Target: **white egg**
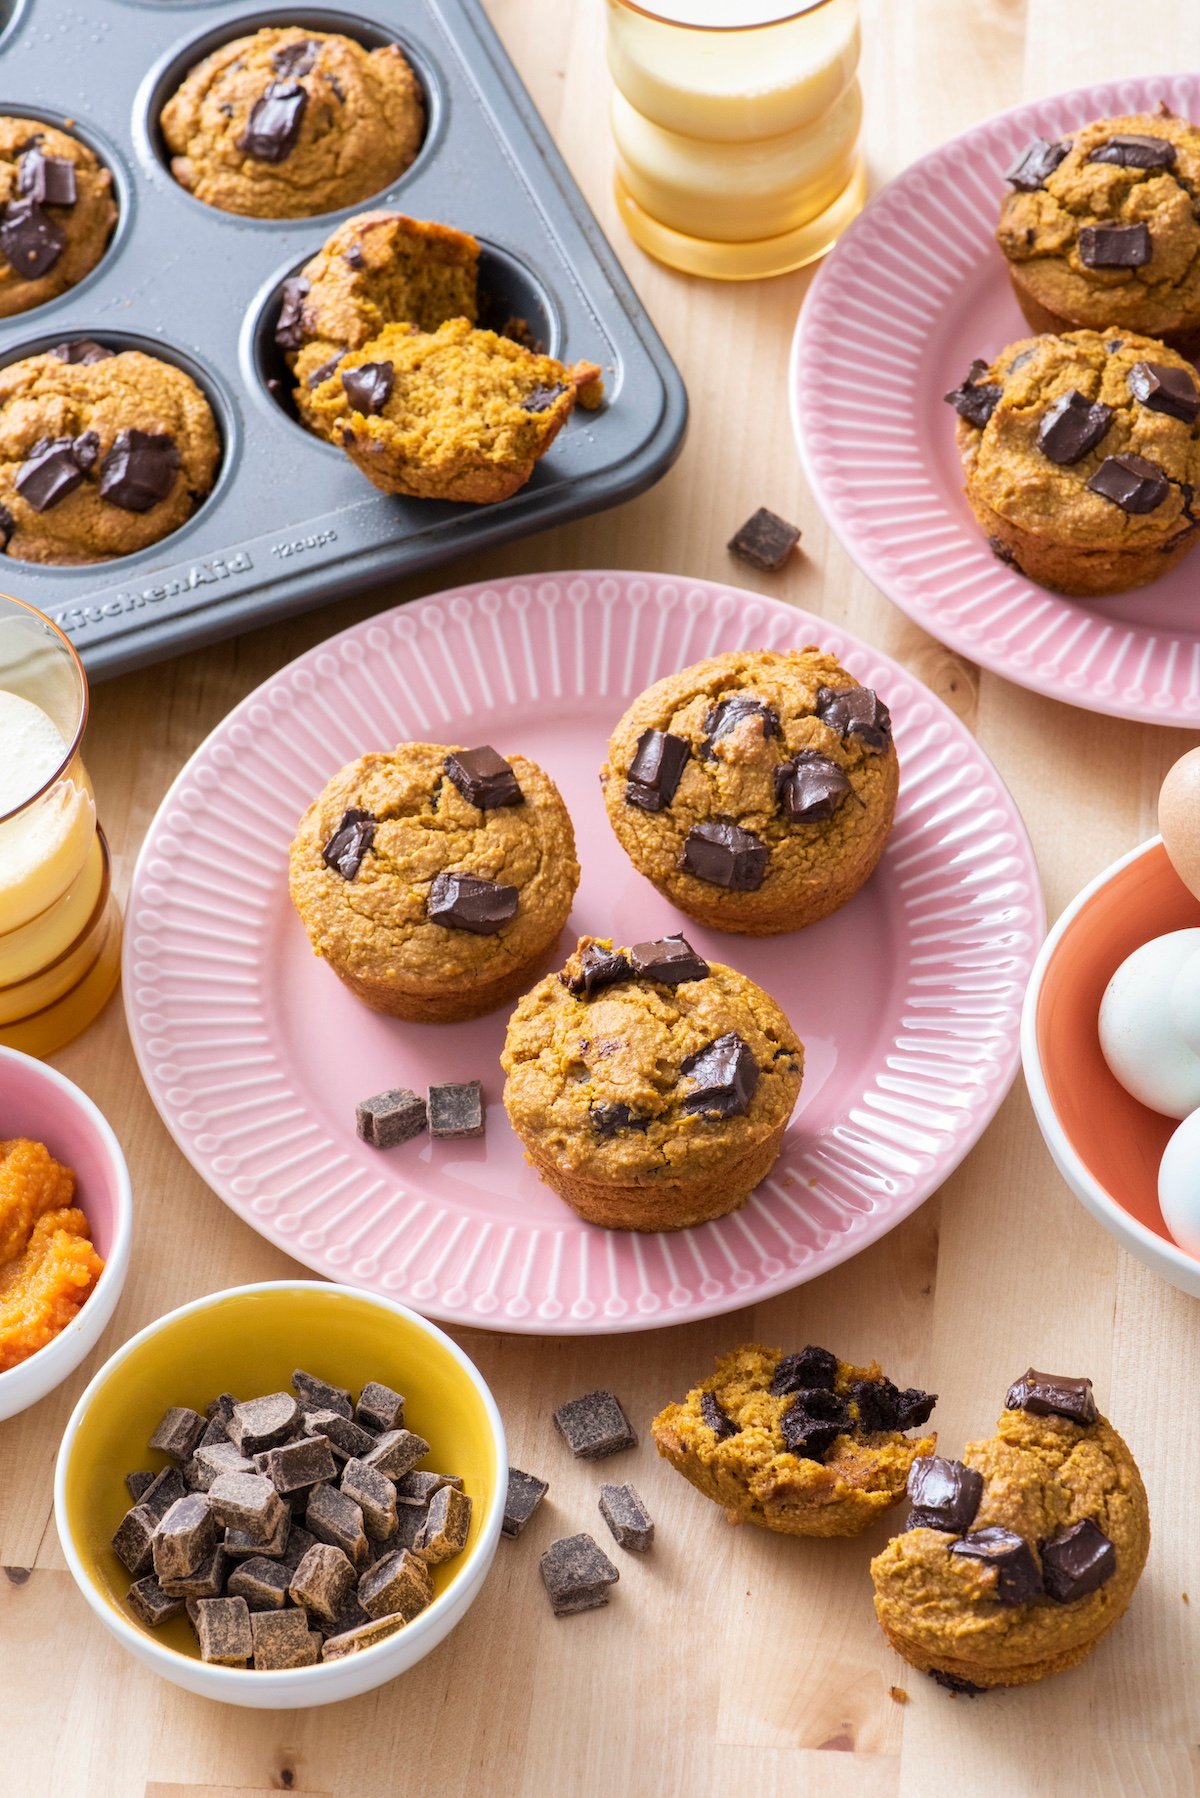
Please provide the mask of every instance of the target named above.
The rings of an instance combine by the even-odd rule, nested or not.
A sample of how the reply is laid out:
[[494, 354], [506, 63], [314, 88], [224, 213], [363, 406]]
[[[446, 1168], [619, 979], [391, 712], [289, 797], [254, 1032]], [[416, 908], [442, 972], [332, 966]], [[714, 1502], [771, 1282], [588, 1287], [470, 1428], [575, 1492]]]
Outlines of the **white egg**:
[[1159, 1113], [1182, 1119], [1200, 1107], [1200, 1054], [1194, 1053], [1177, 1025], [1172, 1001], [1175, 985], [1186, 963], [1200, 952], [1200, 929], [1188, 929], [1156, 937], [1133, 952], [1117, 969], [1104, 993], [1099, 1010], [1099, 1034], [1103, 1054], [1114, 1076], [1137, 1100]]
[[1200, 1056], [1200, 952], [1190, 956], [1180, 969], [1173, 986], [1171, 1004], [1174, 1023], [1186, 1043], [1193, 1052]]
[[1200, 1109], [1184, 1119], [1170, 1138], [1160, 1164], [1158, 1187], [1160, 1207], [1169, 1232], [1177, 1244], [1187, 1252], [1200, 1258]]

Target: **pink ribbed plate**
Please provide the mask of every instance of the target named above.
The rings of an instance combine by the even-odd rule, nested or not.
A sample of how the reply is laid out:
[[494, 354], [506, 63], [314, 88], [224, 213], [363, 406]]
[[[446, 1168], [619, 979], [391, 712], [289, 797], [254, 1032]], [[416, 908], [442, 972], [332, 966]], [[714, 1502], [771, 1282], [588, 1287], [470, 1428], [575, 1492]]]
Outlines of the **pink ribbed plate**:
[[1200, 550], [1154, 585], [1099, 600], [1072, 599], [1043, 589], [995, 559], [966, 502], [954, 439], [954, 415], [941, 396], [960, 382], [974, 356], [989, 358], [1028, 332], [993, 236], [1008, 167], [1033, 135], [1055, 139], [1098, 117], [1152, 110], [1161, 100], [1186, 117], [1200, 110], [1200, 76], [1182, 75], [1115, 82], [1018, 107], [967, 132], [920, 160], [885, 187], [840, 241], [816, 277], [800, 314], [792, 350], [790, 381], [793, 422], [807, 476], [831, 528], [871, 581], [923, 628], [966, 657], [1023, 686], [1096, 712], [1195, 728], [1200, 722]]
[[[244, 1221], [318, 1272], [396, 1297], [440, 1319], [534, 1333], [600, 1332], [660, 1326], [739, 1307], [807, 1280], [872, 1242], [920, 1204], [970, 1149], [1006, 1094], [1017, 1065], [1021, 998], [1045, 924], [1034, 858], [1020, 818], [997, 774], [960, 721], [898, 666], [824, 621], [740, 590], [660, 575], [570, 573], [448, 592], [361, 623], [280, 671], [225, 719], [183, 769], [150, 828], [135, 875], [126, 924], [124, 988], [130, 1031], [150, 1093], [175, 1140], [207, 1182]], [[583, 1224], [527, 1168], [500, 1102], [505, 1013], [446, 1027], [411, 1026], [367, 1011], [313, 955], [287, 897], [286, 854], [300, 812], [337, 768], [365, 751], [408, 738], [521, 749], [554, 775], [573, 815], [584, 875], [569, 929], [633, 941], [680, 929], [707, 955], [739, 966], [777, 996], [807, 1047], [806, 1079], [780, 1163], [741, 1213], [675, 1236], [613, 1234]], [[892, 706], [902, 773], [898, 818], [880, 870], [844, 911], [799, 935], [758, 941], [694, 929], [634, 871], [610, 832], [596, 780], [610, 730], [634, 694], [662, 675], [710, 654], [749, 647], [789, 648], [819, 641]], [[355, 1136], [355, 1101], [384, 1088], [482, 1077], [489, 1106], [486, 1138], [373, 1151]]]

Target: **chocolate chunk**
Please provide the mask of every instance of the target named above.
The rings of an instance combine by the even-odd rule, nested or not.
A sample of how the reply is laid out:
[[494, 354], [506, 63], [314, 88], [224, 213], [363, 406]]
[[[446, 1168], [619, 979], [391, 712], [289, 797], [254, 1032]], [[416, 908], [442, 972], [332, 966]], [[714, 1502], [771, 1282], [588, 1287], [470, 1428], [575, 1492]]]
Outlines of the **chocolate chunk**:
[[192, 1573], [173, 1577], [163, 1575], [160, 1580], [162, 1590], [169, 1596], [187, 1601], [194, 1601], [219, 1597], [224, 1593], [229, 1567], [229, 1557], [223, 1545], [218, 1543]]
[[358, 1576], [355, 1566], [339, 1546], [319, 1541], [308, 1550], [292, 1574], [288, 1590], [293, 1600], [319, 1619], [332, 1623], [338, 1615], [340, 1608], [356, 1586]]
[[[206, 1408], [205, 1415], [210, 1424], [215, 1423], [221, 1426], [222, 1439], [228, 1439], [228, 1425], [232, 1417], [233, 1410], [238, 1401], [233, 1394], [223, 1393]], [[202, 1445], [207, 1446], [207, 1442], [202, 1437]]]
[[279, 1561], [280, 1565], [292, 1571], [296, 1569], [310, 1548], [316, 1545], [316, 1538], [300, 1524], [291, 1522], [286, 1547]]
[[196, 1607], [195, 1624], [202, 1658], [206, 1663], [229, 1666], [246, 1667], [253, 1653], [253, 1639], [249, 1610], [244, 1598], [233, 1597], [200, 1601]]
[[973, 1522], [982, 1493], [982, 1474], [961, 1462], [936, 1456], [923, 1456], [913, 1460], [907, 1484], [907, 1494], [913, 1507], [908, 1520], [908, 1528], [926, 1527], [956, 1535], [964, 1534]]
[[77, 200], [76, 170], [74, 163], [66, 158], [46, 156], [37, 148], [30, 148], [20, 156], [18, 164], [18, 193], [35, 203], [73, 207]]
[[956, 1695], [977, 1696], [985, 1692], [985, 1688], [947, 1671], [932, 1668], [928, 1670], [931, 1680]]
[[394, 364], [386, 361], [361, 363], [343, 371], [341, 378], [343, 390], [352, 407], [360, 414], [371, 416], [382, 412], [392, 391], [394, 376]]
[[280, 1495], [288, 1495], [337, 1477], [337, 1466], [327, 1437], [318, 1434], [265, 1450], [261, 1458], [263, 1475]]
[[356, 1422], [336, 1412], [316, 1411], [304, 1414], [303, 1427], [305, 1434], [324, 1437], [329, 1443], [332, 1451], [337, 1459], [346, 1460], [356, 1456], [366, 1456], [378, 1439]]
[[410, 1089], [392, 1089], [359, 1102], [356, 1108], [356, 1129], [359, 1137], [378, 1149], [387, 1149], [409, 1140], [422, 1132], [427, 1125], [427, 1103]]
[[858, 1404], [860, 1429], [869, 1433], [902, 1431], [927, 1420], [936, 1402], [936, 1396], [917, 1389], [900, 1390], [888, 1379], [852, 1382], [849, 1395]]
[[220, 1416], [206, 1413], [207, 1421], [196, 1452], [201, 1448], [205, 1448], [220, 1444], [228, 1443], [229, 1439], [225, 1420]]
[[1040, 188], [1066, 157], [1071, 147], [1071, 139], [1054, 141], [1035, 137], [1003, 177], [1019, 191], [1033, 192]]
[[261, 1474], [230, 1473], [219, 1475], [209, 1490], [208, 1500], [217, 1524], [223, 1529], [239, 1531], [260, 1542], [268, 1541], [277, 1529], [282, 1511], [279, 1495], [270, 1480]]
[[1090, 152], [1086, 160], [1143, 171], [1166, 169], [1175, 165], [1177, 155], [1176, 146], [1169, 140], [1154, 136], [1135, 134], [1116, 134]]
[[1060, 1531], [1041, 1546], [1043, 1582], [1047, 1595], [1057, 1603], [1070, 1603], [1100, 1588], [1116, 1571], [1116, 1552], [1113, 1543], [1091, 1519], [1084, 1519]]
[[1019, 567], [1015, 552], [1010, 545], [998, 536], [988, 536], [988, 543], [995, 557], [1000, 561], [1010, 567]]
[[362, 1459], [352, 1458], [345, 1463], [341, 1479], [341, 1491], [358, 1505], [362, 1512], [364, 1529], [367, 1536], [373, 1542], [385, 1541], [397, 1528], [397, 1504], [394, 1484], [383, 1473]]
[[851, 737], [857, 738], [867, 749], [875, 753], [886, 753], [891, 741], [891, 719], [889, 709], [872, 689], [860, 686], [837, 689], [819, 687], [816, 697], [816, 716], [844, 739]]
[[179, 451], [170, 435], [130, 429], [119, 431], [101, 465], [99, 488], [100, 498], [124, 510], [138, 514], [147, 512], [170, 495], [181, 466]]
[[911, 1388], [899, 1392], [896, 1402], [897, 1423], [895, 1427], [902, 1431], [924, 1424], [930, 1416], [937, 1402], [937, 1395], [919, 1389]]
[[290, 155], [297, 143], [308, 98], [306, 90], [296, 82], [271, 82], [251, 109], [246, 128], [237, 145], [254, 159], [269, 163], [280, 163]]
[[370, 1647], [392, 1635], [405, 1626], [405, 1618], [397, 1615], [383, 1618], [327, 1638], [322, 1649], [322, 1661], [327, 1662], [341, 1659]]
[[840, 765], [818, 751], [804, 750], [787, 762], [776, 766], [774, 777], [776, 796], [787, 822], [801, 824], [824, 822], [833, 816], [853, 789], [849, 777]]
[[1047, 459], [1059, 466], [1072, 466], [1096, 446], [1106, 434], [1112, 421], [1112, 409], [1101, 402], [1090, 402], [1078, 389], [1071, 389], [1057, 398], [1042, 416], [1038, 431], [1038, 448]]
[[15, 521], [9, 509], [0, 503], [0, 550], [6, 549], [15, 529]]
[[208, 1497], [198, 1493], [188, 1493], [173, 1504], [156, 1527], [153, 1543], [154, 1570], [161, 1582], [192, 1574], [211, 1554], [216, 1544], [216, 1525]]
[[607, 987], [634, 978], [634, 970], [625, 955], [596, 943], [587, 943], [578, 956], [578, 972], [562, 979], [570, 992], [590, 998], [595, 993]]
[[1149, 228], [1144, 222], [1128, 225], [1083, 226], [1078, 233], [1079, 258], [1084, 267], [1098, 269], [1129, 269], [1144, 266], [1152, 260], [1152, 244]]
[[1091, 1381], [1085, 1377], [1058, 1376], [1037, 1371], [1031, 1367], [1008, 1391], [1005, 1402], [1008, 1409], [1020, 1409], [1034, 1415], [1059, 1415], [1083, 1426], [1094, 1424], [1098, 1416]]
[[295, 1399], [286, 1391], [234, 1404], [228, 1428], [230, 1438], [247, 1457], [279, 1445], [291, 1437], [299, 1427], [300, 1411]]
[[335, 373], [344, 357], [348, 352], [342, 348], [327, 360], [309, 373], [306, 382], [308, 389], [312, 391]]
[[66, 244], [66, 235], [35, 200], [22, 199], [7, 203], [0, 219], [0, 251], [19, 277], [34, 281], [48, 273], [57, 263]]
[[1003, 386], [986, 382], [982, 378], [988, 372], [988, 364], [980, 358], [971, 363], [967, 374], [958, 387], [944, 394], [944, 401], [952, 406], [958, 415], [981, 430], [985, 426], [1003, 395]]
[[99, 451], [100, 440], [96, 431], [88, 430], [75, 437], [72, 443], [72, 450], [77, 466], [86, 472], [94, 465]]
[[56, 346], [49, 352], [61, 361], [73, 365], [91, 365], [114, 357], [114, 352], [93, 340], [85, 339], [76, 339]]
[[759, 1070], [750, 1046], [735, 1032], [727, 1032], [685, 1059], [681, 1065], [681, 1073], [695, 1082], [695, 1089], [683, 1097], [684, 1112], [727, 1118], [746, 1114], [759, 1082]]
[[519, 903], [519, 891], [515, 886], [500, 884], [468, 874], [444, 872], [436, 876], [431, 885], [427, 902], [427, 914], [430, 920], [445, 927], [480, 935], [495, 935], [515, 916]]
[[136, 1582], [127, 1593], [127, 1602], [137, 1619], [149, 1628], [154, 1628], [182, 1613], [184, 1609], [184, 1600], [164, 1593], [156, 1577], [150, 1574]]
[[476, 748], [453, 752], [445, 758], [444, 765], [448, 777], [467, 802], [485, 811], [524, 803], [524, 796], [511, 764], [488, 744]]
[[400, 1617], [408, 1623], [429, 1605], [433, 1596], [432, 1580], [425, 1562], [408, 1550], [400, 1550], [378, 1561], [362, 1576], [357, 1589], [358, 1601], [370, 1618], [377, 1620], [386, 1617]]
[[204, 1432], [205, 1419], [193, 1410], [185, 1407], [171, 1407], [166, 1413], [149, 1440], [148, 1446], [166, 1453], [177, 1461], [184, 1461], [193, 1454]]
[[279, 47], [272, 54], [272, 65], [281, 76], [298, 77], [311, 71], [318, 59], [320, 44], [310, 39], [300, 39]]
[[705, 1391], [701, 1393], [700, 1408], [702, 1420], [720, 1441], [739, 1433], [738, 1428], [711, 1391]]
[[35, 443], [29, 457], [21, 466], [15, 478], [15, 488], [25, 502], [40, 513], [59, 503], [83, 481], [84, 473], [75, 456], [75, 439], [42, 439]]
[[124, 1515], [111, 1541], [112, 1548], [127, 1569], [136, 1579], [149, 1572], [153, 1565], [153, 1540], [160, 1520], [146, 1507], [138, 1502]]
[[303, 276], [293, 276], [283, 282], [281, 304], [274, 335], [276, 344], [285, 351], [297, 351], [302, 347], [305, 337], [303, 318], [303, 301], [310, 290], [310, 283]]
[[363, 267], [365, 262], [364, 254], [360, 244], [354, 242], [342, 253], [344, 262], [353, 270], [357, 271]]
[[637, 1437], [618, 1400], [608, 1390], [598, 1390], [564, 1403], [554, 1413], [555, 1426], [575, 1458], [600, 1459], [636, 1446]]
[[650, 728], [640, 735], [630, 769], [625, 795], [626, 803], [652, 813], [662, 812], [672, 802], [691, 752], [688, 742], [679, 736]]
[[355, 1420], [363, 1429], [379, 1434], [403, 1428], [405, 1397], [381, 1382], [370, 1381], [363, 1385], [355, 1411]]
[[417, 1434], [406, 1429], [387, 1431], [373, 1440], [372, 1445], [361, 1458], [370, 1466], [395, 1481], [408, 1474], [429, 1451], [429, 1443]]
[[800, 530], [768, 509], [760, 506], [743, 524], [727, 544], [727, 550], [749, 564], [765, 572], [775, 572], [782, 568], [800, 540]]
[[148, 1471], [134, 1471], [126, 1474], [124, 1482], [128, 1493], [135, 1506], [139, 1503], [150, 1486], [154, 1483], [155, 1475]]
[[715, 819], [694, 825], [688, 833], [678, 863], [679, 868], [706, 882], [730, 891], [743, 892], [758, 891], [765, 877], [770, 855], [769, 847], [754, 833], [727, 819]]
[[802, 1390], [819, 1388], [833, 1390], [837, 1373], [837, 1358], [832, 1352], [810, 1344], [800, 1352], [784, 1355], [776, 1366], [769, 1389], [772, 1396], [782, 1396]]
[[481, 1083], [477, 1081], [431, 1085], [428, 1091], [429, 1133], [435, 1140], [480, 1137], [485, 1131], [485, 1116]]
[[837, 1394], [826, 1388], [815, 1388], [798, 1392], [791, 1406], [780, 1417], [780, 1426], [786, 1449], [802, 1458], [822, 1462], [838, 1436], [852, 1427], [846, 1404]]
[[256, 1670], [283, 1670], [315, 1664], [319, 1658], [321, 1638], [310, 1631], [306, 1614], [302, 1609], [274, 1610], [256, 1609], [250, 1606], [253, 1649], [253, 1662]]
[[356, 878], [364, 858], [374, 841], [377, 820], [371, 812], [356, 808], [350, 808], [344, 812], [340, 824], [322, 850], [322, 859], [326, 866], [340, 874], [344, 880], [351, 881]]
[[448, 1484], [437, 1490], [430, 1501], [425, 1521], [414, 1542], [414, 1552], [430, 1565], [438, 1564], [459, 1554], [466, 1547], [473, 1507], [470, 1496]]
[[751, 717], [760, 720], [763, 739], [780, 735], [780, 723], [778, 714], [774, 708], [752, 694], [740, 691], [722, 697], [708, 712], [704, 721], [705, 739], [702, 746], [702, 754], [708, 759], [713, 759], [716, 745]]
[[286, 1553], [292, 1525], [290, 1512], [286, 1505], [281, 1504], [276, 1528], [269, 1538], [263, 1540], [257, 1531], [249, 1532], [235, 1528], [226, 1529], [223, 1541], [225, 1552], [233, 1558], [242, 1559], [257, 1555], [275, 1559], [282, 1559]]
[[548, 1491], [548, 1483], [535, 1476], [510, 1466], [507, 1478], [507, 1493], [502, 1531], [507, 1537], [516, 1538], [522, 1533]]
[[1035, 1555], [1022, 1537], [1003, 1527], [991, 1526], [980, 1531], [967, 1534], [951, 1545], [950, 1553], [979, 1560], [996, 1568], [995, 1596], [1002, 1605], [1014, 1606], [1029, 1602], [1042, 1592], [1042, 1578]]
[[521, 409], [532, 414], [538, 414], [550, 410], [567, 390], [564, 384], [557, 384], [552, 386], [538, 385], [521, 402]]
[[709, 974], [709, 967], [680, 933], [662, 939], [642, 942], [634, 945], [630, 952], [630, 960], [635, 976], [650, 979], [660, 984], [674, 986], [687, 982], [707, 978]]
[[628, 1129], [646, 1130], [651, 1118], [636, 1113], [627, 1105], [622, 1102], [611, 1102], [591, 1100], [588, 1107], [588, 1122], [593, 1131], [602, 1139], [609, 1139]]
[[1150, 409], [1164, 413], [1188, 424], [1192, 424], [1200, 413], [1200, 392], [1189, 370], [1141, 361], [1130, 370], [1127, 377], [1127, 384], [1132, 395]]
[[1127, 513], [1137, 515], [1146, 514], [1156, 509], [1168, 495], [1170, 483], [1163, 470], [1152, 461], [1134, 454], [1108, 456], [1086, 483], [1089, 490], [1114, 503]]
[[631, 1483], [621, 1485], [601, 1484], [599, 1496], [599, 1509], [618, 1545], [633, 1552], [644, 1553], [650, 1549], [654, 1541], [655, 1526], [643, 1501]]
[[349, 1390], [334, 1386], [301, 1369], [296, 1369], [292, 1374], [290, 1383], [297, 1396], [300, 1409], [306, 1415], [314, 1411], [333, 1412], [346, 1419], [352, 1419], [353, 1405]]
[[361, 1569], [369, 1563], [368, 1545], [361, 1508], [355, 1501], [332, 1485], [320, 1485], [314, 1489], [306, 1509], [305, 1522], [308, 1529], [321, 1542], [338, 1548], [355, 1567]]
[[256, 1470], [252, 1461], [243, 1456], [235, 1444], [227, 1441], [208, 1444], [200, 1443], [193, 1458], [185, 1464], [184, 1472], [186, 1482], [191, 1490], [208, 1491], [220, 1475], [231, 1473], [252, 1473]]
[[396, 1482], [398, 1503], [409, 1506], [427, 1506], [436, 1491], [447, 1484], [461, 1490], [465, 1484], [460, 1476], [442, 1474], [431, 1470], [411, 1470], [400, 1476]]
[[555, 1541], [540, 1558], [540, 1571], [554, 1614], [563, 1617], [608, 1604], [608, 1588], [619, 1580], [619, 1571], [603, 1553], [589, 1534], [579, 1534]]
[[228, 1579], [226, 1590], [228, 1595], [244, 1598], [251, 1612], [283, 1609], [288, 1595], [291, 1572], [279, 1562], [259, 1556], [248, 1558], [237, 1565]]
[[171, 1466], [159, 1473], [143, 1494], [140, 1502], [160, 1521], [178, 1499], [184, 1497], [187, 1490], [178, 1467]]

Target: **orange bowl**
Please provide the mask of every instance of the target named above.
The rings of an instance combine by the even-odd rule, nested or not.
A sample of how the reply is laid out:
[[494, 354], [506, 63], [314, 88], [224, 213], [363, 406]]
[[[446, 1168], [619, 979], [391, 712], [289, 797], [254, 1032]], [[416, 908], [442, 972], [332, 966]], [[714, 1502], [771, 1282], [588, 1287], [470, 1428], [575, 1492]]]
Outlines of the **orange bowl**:
[[1200, 1261], [1178, 1246], [1167, 1231], [1158, 1203], [1157, 1180], [1160, 1158], [1179, 1121], [1151, 1111], [1131, 1096], [1110, 1071], [1100, 1048], [1098, 1010], [1109, 980], [1126, 957], [1150, 939], [1175, 930], [1200, 927], [1200, 903], [1177, 877], [1157, 837], [1115, 862], [1079, 894], [1052, 929], [1036, 962], [1025, 999], [1022, 1023], [1022, 1054], [1025, 1077], [1040, 1128], [1056, 1165], [1083, 1204], [1137, 1257], [1180, 1288], [1200, 1298]]

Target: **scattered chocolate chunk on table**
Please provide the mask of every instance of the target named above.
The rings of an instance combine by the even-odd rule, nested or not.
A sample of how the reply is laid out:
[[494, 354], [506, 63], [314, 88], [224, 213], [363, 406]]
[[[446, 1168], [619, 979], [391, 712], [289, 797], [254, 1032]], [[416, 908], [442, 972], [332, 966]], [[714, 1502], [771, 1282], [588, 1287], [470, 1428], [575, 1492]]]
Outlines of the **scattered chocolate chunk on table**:
[[763, 572], [775, 572], [782, 568], [798, 544], [801, 536], [800, 530], [768, 509], [761, 506], [750, 516], [729, 541], [727, 547], [730, 552]]
[[524, 1530], [548, 1491], [548, 1483], [535, 1476], [510, 1466], [508, 1470], [507, 1493], [502, 1533], [511, 1538], [517, 1538]]
[[608, 1588], [619, 1580], [619, 1571], [587, 1533], [556, 1540], [543, 1554], [540, 1561], [540, 1571], [554, 1614], [564, 1616], [606, 1605], [609, 1601]]
[[637, 1437], [619, 1402], [611, 1392], [598, 1390], [565, 1403], [554, 1412], [554, 1423], [575, 1458], [600, 1459], [635, 1446]]
[[640, 1553], [648, 1551], [653, 1544], [655, 1526], [643, 1501], [631, 1483], [620, 1485], [602, 1484], [600, 1489], [599, 1508], [616, 1542], [625, 1549]]

